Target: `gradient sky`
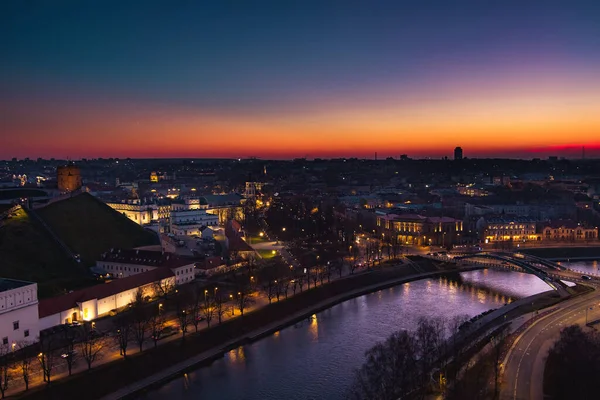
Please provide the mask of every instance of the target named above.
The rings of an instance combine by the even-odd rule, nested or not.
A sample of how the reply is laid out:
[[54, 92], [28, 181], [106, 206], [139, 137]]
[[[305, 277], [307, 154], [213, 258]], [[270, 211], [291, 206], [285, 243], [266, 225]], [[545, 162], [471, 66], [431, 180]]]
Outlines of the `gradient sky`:
[[415, 157], [451, 155], [454, 146], [462, 146], [466, 156], [544, 157], [551, 154], [578, 157], [584, 145], [588, 156], [600, 156], [600, 1], [414, 1], [249, 1], [219, 1], [1, 0], [0, 13], [0, 157], [262, 157], [283, 158], [303, 156], [398, 156], [405, 153]]

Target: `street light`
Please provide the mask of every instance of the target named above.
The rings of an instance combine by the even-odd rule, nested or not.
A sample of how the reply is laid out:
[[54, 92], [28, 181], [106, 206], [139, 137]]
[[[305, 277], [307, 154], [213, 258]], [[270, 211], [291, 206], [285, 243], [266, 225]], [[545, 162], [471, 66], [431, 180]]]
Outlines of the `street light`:
[[228, 296], [230, 297], [231, 305], [231, 314], [233, 317], [234, 313], [233, 299], [233, 295], [231, 294]]

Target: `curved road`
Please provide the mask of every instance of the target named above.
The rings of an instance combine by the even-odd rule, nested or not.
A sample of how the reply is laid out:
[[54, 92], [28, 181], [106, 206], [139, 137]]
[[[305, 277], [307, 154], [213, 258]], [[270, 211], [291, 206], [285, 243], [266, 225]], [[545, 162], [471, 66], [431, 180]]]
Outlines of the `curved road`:
[[503, 377], [504, 384], [501, 393], [501, 400], [543, 400], [543, 378], [546, 356], [553, 343], [559, 336], [561, 328], [575, 324], [585, 325], [586, 319], [586, 309], [588, 309], [588, 321], [600, 319], [600, 291], [595, 291], [558, 304], [558, 310], [546, 317], [538, 321], [528, 328], [517, 341], [507, 355]]

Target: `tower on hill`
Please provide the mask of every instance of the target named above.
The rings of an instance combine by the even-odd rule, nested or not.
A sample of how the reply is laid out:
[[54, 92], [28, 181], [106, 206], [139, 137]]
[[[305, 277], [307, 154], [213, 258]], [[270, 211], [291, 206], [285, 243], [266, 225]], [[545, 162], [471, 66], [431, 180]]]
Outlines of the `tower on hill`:
[[80, 169], [72, 163], [67, 164], [69, 165], [61, 166], [57, 167], [57, 177], [58, 189], [62, 192], [73, 192], [81, 188], [82, 184]]

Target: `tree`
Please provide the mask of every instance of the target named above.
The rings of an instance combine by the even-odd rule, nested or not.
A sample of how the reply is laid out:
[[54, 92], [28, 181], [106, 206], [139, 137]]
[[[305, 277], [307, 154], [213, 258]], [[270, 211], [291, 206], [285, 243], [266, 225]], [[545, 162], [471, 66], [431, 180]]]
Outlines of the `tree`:
[[90, 371], [93, 363], [100, 357], [102, 351], [105, 346], [105, 339], [103, 338], [94, 331], [89, 324], [90, 323], [85, 323], [83, 327], [83, 333], [81, 342], [79, 343], [79, 347], [81, 354], [87, 365]]
[[366, 352], [366, 360], [362, 367], [355, 372], [354, 382], [351, 388], [350, 398], [358, 400], [376, 400], [399, 399], [414, 389], [417, 383], [416, 376], [418, 357], [416, 338], [410, 332], [400, 331], [391, 335], [385, 342], [377, 344]]
[[551, 398], [562, 399], [590, 399], [597, 398], [597, 380], [600, 373], [600, 335], [595, 331], [583, 331], [580, 326], [574, 325], [562, 329], [559, 338], [549, 352], [546, 364], [545, 381], [546, 394]]
[[133, 326], [133, 320], [131, 314], [132, 313], [122, 312], [114, 318], [114, 324], [116, 333], [115, 338], [120, 350], [120, 355], [127, 359], [127, 350], [131, 335]]
[[69, 377], [72, 375], [72, 368], [75, 362], [76, 358], [76, 353], [74, 350], [75, 341], [78, 334], [78, 329], [75, 327], [70, 327], [66, 326], [64, 332], [64, 344], [65, 342], [63, 357], [67, 364]]
[[153, 312], [150, 318], [149, 322], [151, 333], [151, 337], [154, 343], [154, 346], [156, 349], [158, 340], [160, 340], [164, 326], [165, 320], [161, 313], [160, 309], [156, 310], [158, 311]]
[[139, 287], [136, 292], [133, 300], [131, 301], [130, 306], [132, 321], [132, 331], [134, 339], [138, 345], [140, 353], [143, 349], [143, 344], [145, 341], [149, 326], [149, 317], [148, 302], [143, 289]]
[[40, 335], [39, 347], [40, 351], [38, 355], [38, 360], [43, 373], [43, 380], [49, 385], [51, 381], [52, 372], [55, 365], [56, 359], [56, 348], [54, 340], [52, 336], [48, 335]]
[[217, 291], [215, 297], [214, 301], [215, 307], [215, 315], [218, 319], [218, 323], [221, 324], [222, 322], [222, 318], [225, 313], [225, 305], [224, 307], [225, 299], [225, 295], [221, 292], [223, 291]]
[[237, 292], [236, 303], [237, 307], [240, 312], [240, 313], [243, 318], [244, 312], [244, 311], [252, 302], [251, 298], [249, 297], [250, 293], [247, 289], [241, 289], [241, 290]]
[[494, 379], [494, 397], [495, 399], [499, 398], [499, 390], [501, 366], [501, 358], [503, 350], [503, 346], [506, 338], [509, 334], [508, 327], [509, 329], [509, 324], [506, 324], [496, 331], [495, 335], [491, 338], [490, 343], [492, 347], [492, 356]]
[[179, 322], [180, 328], [182, 332], [182, 340], [185, 340], [185, 334], [187, 333], [187, 329], [191, 321], [193, 314], [190, 310], [191, 309], [190, 305], [193, 304], [193, 300], [188, 292], [180, 291], [176, 291], [176, 316]]
[[169, 278], [153, 283], [153, 288], [154, 294], [166, 302], [170, 296], [175, 292], [175, 282], [174, 278]]
[[2, 344], [0, 347], [0, 393], [2, 398], [5, 399], [5, 392], [8, 390], [9, 384], [11, 378], [10, 371], [12, 367], [13, 359], [13, 355], [8, 344]]
[[26, 392], [29, 388], [29, 384], [31, 372], [31, 365], [34, 356], [33, 351], [34, 351], [33, 347], [31, 343], [27, 341], [18, 341], [17, 345], [19, 353], [18, 366], [20, 370], [21, 376], [25, 385]]
[[[204, 295], [204, 300], [201, 309], [203, 315], [206, 320], [207, 324], [207, 327], [209, 327], [214, 315], [214, 302], [207, 290], [205, 290]], [[216, 293], [217, 289], [215, 288], [214, 293], [216, 296]]]
[[424, 396], [429, 385], [429, 380], [433, 372], [439, 369], [440, 358], [444, 355], [443, 351], [445, 341], [446, 321], [440, 318], [434, 319], [421, 318], [418, 322], [415, 332], [401, 331], [395, 332], [384, 342], [380, 342], [366, 352], [366, 360], [360, 369], [355, 372], [355, 376], [350, 395], [353, 399], [380, 399], [384, 400], [406, 398], [409, 393], [411, 398]]
[[443, 347], [445, 343], [446, 321], [442, 318], [427, 318], [423, 317], [418, 320], [415, 336], [417, 340], [417, 349], [419, 357], [419, 364], [420, 368], [419, 372], [420, 382], [419, 388], [424, 389], [429, 379], [430, 374], [443, 354]]

